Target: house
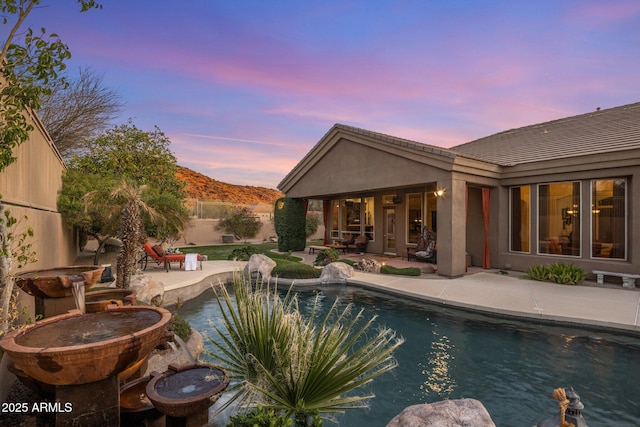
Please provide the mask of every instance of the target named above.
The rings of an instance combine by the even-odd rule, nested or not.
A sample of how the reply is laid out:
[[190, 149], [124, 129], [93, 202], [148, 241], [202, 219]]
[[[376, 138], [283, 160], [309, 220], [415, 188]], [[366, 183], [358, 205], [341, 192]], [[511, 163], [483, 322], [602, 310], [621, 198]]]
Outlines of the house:
[[326, 225], [325, 240], [338, 239], [344, 234], [366, 234], [370, 240], [367, 251], [400, 255], [416, 244], [423, 226], [437, 232], [438, 274], [451, 277], [462, 275], [467, 267], [467, 254], [474, 265], [525, 271], [529, 266], [560, 261], [584, 268], [640, 274], [640, 132], [640, 102], [506, 131], [447, 149], [340, 124], [334, 125], [277, 186], [288, 197], [323, 200]]

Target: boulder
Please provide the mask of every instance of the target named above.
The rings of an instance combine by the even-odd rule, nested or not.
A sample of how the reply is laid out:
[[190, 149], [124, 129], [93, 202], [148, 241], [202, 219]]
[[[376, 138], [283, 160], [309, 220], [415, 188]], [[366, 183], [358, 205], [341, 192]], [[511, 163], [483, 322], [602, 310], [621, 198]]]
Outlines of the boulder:
[[349, 278], [353, 277], [355, 273], [353, 267], [343, 262], [333, 262], [323, 267], [320, 277], [320, 281], [324, 283], [338, 283], [345, 282]]
[[132, 276], [129, 288], [136, 291], [136, 297], [139, 302], [149, 305], [161, 306], [164, 295], [164, 287], [163, 283], [149, 276], [139, 275], [141, 276]]
[[426, 427], [496, 427], [485, 407], [478, 400], [472, 399], [460, 399], [458, 400], [450, 400], [411, 406], [405, 409], [388, 423], [386, 427], [413, 427], [415, 426]]
[[252, 254], [244, 268], [244, 277], [251, 277], [255, 273], [262, 278], [267, 278], [271, 277], [271, 273], [273, 269], [276, 265], [275, 261], [263, 254]]
[[373, 259], [362, 259], [354, 264], [354, 269], [366, 272], [380, 273], [381, 265], [379, 262]]

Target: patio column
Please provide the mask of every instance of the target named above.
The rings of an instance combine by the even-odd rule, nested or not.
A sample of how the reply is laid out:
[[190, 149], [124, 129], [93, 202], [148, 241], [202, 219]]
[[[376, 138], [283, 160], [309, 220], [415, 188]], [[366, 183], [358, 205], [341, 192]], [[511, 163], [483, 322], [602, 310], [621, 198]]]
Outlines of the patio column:
[[463, 275], [466, 270], [466, 181], [452, 179], [444, 181], [438, 181], [437, 186], [445, 190], [444, 196], [437, 199], [437, 256], [438, 274], [448, 277], [457, 277]]

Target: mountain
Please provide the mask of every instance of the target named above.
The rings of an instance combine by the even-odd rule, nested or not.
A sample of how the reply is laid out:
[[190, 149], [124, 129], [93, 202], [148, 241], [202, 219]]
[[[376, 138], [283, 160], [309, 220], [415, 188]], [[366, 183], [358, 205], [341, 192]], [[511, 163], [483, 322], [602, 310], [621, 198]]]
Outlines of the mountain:
[[256, 202], [260, 202], [272, 204], [279, 198], [284, 196], [284, 194], [276, 190], [263, 187], [235, 185], [221, 182], [182, 166], [178, 166], [177, 178], [186, 183], [186, 192], [188, 198], [194, 198], [204, 200], [231, 202], [241, 204], [248, 204]]

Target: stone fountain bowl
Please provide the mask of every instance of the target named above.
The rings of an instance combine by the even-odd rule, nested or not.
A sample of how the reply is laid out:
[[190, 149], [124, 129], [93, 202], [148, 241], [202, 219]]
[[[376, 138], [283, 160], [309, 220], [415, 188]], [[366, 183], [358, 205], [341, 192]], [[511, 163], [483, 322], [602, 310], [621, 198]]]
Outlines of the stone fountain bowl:
[[227, 387], [230, 381], [229, 375], [223, 370], [217, 367], [201, 363], [181, 365], [170, 365], [165, 373], [151, 372], [151, 378], [146, 387], [146, 395], [151, 402], [160, 412], [173, 417], [187, 417], [198, 412], [205, 411], [216, 402], [221, 394]]
[[40, 382], [53, 385], [72, 385], [89, 383], [105, 379], [123, 372], [147, 356], [165, 336], [171, 313], [163, 308], [148, 306], [109, 306], [102, 312], [83, 314], [78, 310], [73, 310], [66, 314], [52, 317], [7, 334], [0, 340], [0, 346], [11, 358], [15, 366], [27, 375]]
[[42, 298], [60, 298], [72, 296], [72, 290], [71, 277], [76, 276], [82, 276], [84, 280], [85, 290], [94, 285], [101, 277], [104, 267], [92, 265], [84, 266], [72, 266], [30, 271], [19, 274], [16, 279], [16, 284], [24, 291], [30, 295]]
[[96, 312], [104, 310], [109, 305], [114, 304], [120, 306], [126, 306], [135, 305], [137, 301], [136, 295], [136, 291], [132, 289], [108, 289], [104, 290], [88, 292], [85, 295], [85, 311], [88, 313]]

